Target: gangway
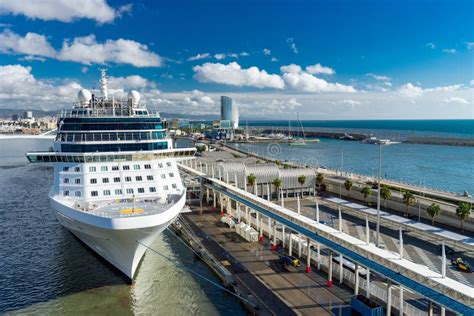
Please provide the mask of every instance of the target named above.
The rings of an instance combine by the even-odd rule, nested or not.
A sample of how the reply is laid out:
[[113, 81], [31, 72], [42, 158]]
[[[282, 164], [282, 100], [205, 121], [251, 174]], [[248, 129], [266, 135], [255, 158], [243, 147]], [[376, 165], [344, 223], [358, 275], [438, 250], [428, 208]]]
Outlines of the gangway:
[[210, 177], [205, 174], [180, 163], [178, 167], [184, 171], [200, 178], [203, 186], [225, 195], [231, 199], [246, 206], [307, 237], [325, 246], [351, 260], [366, 267], [374, 272], [419, 294], [449, 309], [465, 315], [474, 315], [474, 288], [442, 275], [424, 266], [399, 257], [397, 254], [377, 247], [373, 244], [369, 244], [333, 228], [319, 223], [307, 217], [263, 199], [236, 187], [219, 180]]

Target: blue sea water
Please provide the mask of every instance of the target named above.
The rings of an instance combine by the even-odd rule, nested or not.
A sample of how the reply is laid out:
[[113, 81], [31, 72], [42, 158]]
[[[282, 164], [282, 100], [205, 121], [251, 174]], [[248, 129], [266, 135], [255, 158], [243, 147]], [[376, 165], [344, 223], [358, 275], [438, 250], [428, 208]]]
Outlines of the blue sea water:
[[[383, 135], [390, 136], [394, 138], [412, 136], [427, 136], [450, 137], [474, 138], [474, 120], [470, 119], [464, 120], [302, 120], [301, 123], [305, 129], [314, 128], [318, 130], [325, 131], [353, 132], [370, 133], [376, 135]], [[295, 121], [281, 120], [250, 120], [246, 121], [241, 121], [241, 126], [262, 126], [280, 128], [288, 128], [290, 123], [292, 129], [296, 130], [299, 124]]]
[[[474, 147], [412, 144], [401, 143], [382, 147], [382, 177], [451, 192], [462, 193], [466, 191], [474, 194]], [[260, 155], [269, 156], [275, 159], [292, 161], [313, 166], [323, 165], [329, 168], [373, 176], [378, 172], [378, 146], [354, 141], [348, 141], [336, 139], [326, 139], [322, 138], [320, 143], [309, 143], [305, 146], [290, 146], [286, 143], [278, 144], [233, 144], [241, 150], [254, 152]]]

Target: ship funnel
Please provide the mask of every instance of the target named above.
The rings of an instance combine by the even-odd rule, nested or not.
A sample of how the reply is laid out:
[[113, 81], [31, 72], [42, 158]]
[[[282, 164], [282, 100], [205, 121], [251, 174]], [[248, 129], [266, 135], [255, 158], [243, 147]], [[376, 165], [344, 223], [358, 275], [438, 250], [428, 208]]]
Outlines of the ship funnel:
[[134, 90], [131, 90], [128, 96], [129, 100], [131, 99], [132, 100], [132, 104], [134, 107], [138, 106], [138, 104], [140, 100], [140, 93], [138, 91]]
[[105, 101], [106, 100], [108, 99], [108, 93], [107, 80], [106, 69], [100, 69], [101, 75], [100, 81], [101, 89], [101, 93]]

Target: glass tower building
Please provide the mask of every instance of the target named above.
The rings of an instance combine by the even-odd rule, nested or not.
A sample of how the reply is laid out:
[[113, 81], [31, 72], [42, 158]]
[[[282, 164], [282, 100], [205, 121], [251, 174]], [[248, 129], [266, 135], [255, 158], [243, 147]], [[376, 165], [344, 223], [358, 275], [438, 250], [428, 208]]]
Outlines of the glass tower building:
[[238, 128], [239, 122], [238, 108], [237, 107], [233, 102], [232, 98], [225, 96], [221, 96], [221, 121], [230, 121], [230, 127], [234, 129]]

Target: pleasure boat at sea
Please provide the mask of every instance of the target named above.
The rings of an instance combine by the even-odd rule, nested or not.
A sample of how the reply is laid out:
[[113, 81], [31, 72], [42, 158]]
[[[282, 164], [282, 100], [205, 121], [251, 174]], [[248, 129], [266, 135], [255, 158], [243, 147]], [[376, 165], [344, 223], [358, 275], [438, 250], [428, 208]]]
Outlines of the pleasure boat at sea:
[[140, 94], [136, 91], [131, 91], [126, 99], [108, 98], [106, 70], [101, 70], [101, 96], [97, 96], [84, 89], [78, 92], [78, 101], [71, 110], [63, 110], [58, 119], [58, 128], [52, 151], [46, 152], [27, 152], [27, 157], [31, 163], [44, 163], [54, 165], [54, 184], [49, 193], [50, 203], [59, 222], [92, 249], [132, 279], [145, 252], [157, 236], [176, 219], [184, 207], [186, 199], [186, 189], [182, 182], [177, 166], [177, 160], [193, 158], [196, 148], [173, 148], [173, 142], [168, 136], [158, 113], [150, 113], [140, 102]]

